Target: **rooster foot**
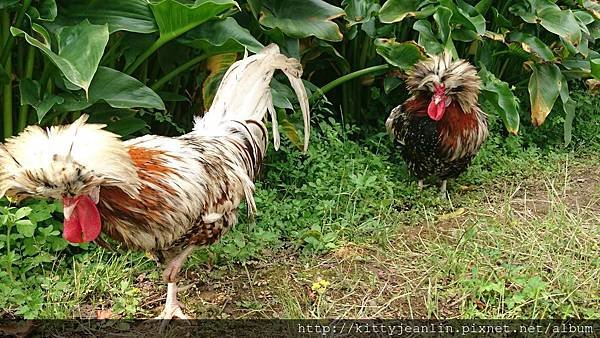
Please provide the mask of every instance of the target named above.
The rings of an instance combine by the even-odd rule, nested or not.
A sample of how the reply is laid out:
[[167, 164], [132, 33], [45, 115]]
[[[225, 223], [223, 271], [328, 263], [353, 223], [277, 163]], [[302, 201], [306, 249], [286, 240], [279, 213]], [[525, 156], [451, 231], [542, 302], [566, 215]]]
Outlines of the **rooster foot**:
[[165, 305], [165, 307], [159, 316], [154, 318], [162, 321], [160, 325], [160, 332], [163, 332], [168, 324], [172, 319], [177, 318], [187, 321], [190, 319], [182, 312], [180, 304], [171, 304], [169, 305]]
[[426, 186], [424, 183], [424, 180], [419, 180], [418, 183], [418, 188], [419, 190], [423, 190]]
[[167, 298], [165, 306], [163, 310], [159, 316], [155, 318], [162, 321], [160, 325], [160, 332], [163, 332], [166, 327], [170, 321], [174, 318], [178, 318], [184, 320], [189, 324], [188, 318], [181, 309], [182, 305], [177, 299], [176, 296], [178, 290], [175, 283], [168, 283]]

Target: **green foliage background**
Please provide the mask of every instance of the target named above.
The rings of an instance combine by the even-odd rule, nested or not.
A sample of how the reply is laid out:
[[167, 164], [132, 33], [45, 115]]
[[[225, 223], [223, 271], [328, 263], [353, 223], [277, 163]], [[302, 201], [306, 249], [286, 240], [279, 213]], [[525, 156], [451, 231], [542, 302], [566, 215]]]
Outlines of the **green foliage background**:
[[[569, 94], [568, 80], [587, 79], [594, 85], [600, 76], [600, 55], [595, 49], [600, 32], [600, 5], [590, 0], [510, 0], [504, 1], [476, 0], [349, 0], [337, 1], [213, 0], [111, 1], [0, 0], [0, 78], [2, 105], [2, 138], [13, 135], [32, 122], [46, 125], [68, 122], [83, 112], [90, 114], [92, 122], [107, 123], [109, 129], [124, 136], [137, 135], [150, 132], [171, 135], [189, 130], [193, 115], [203, 112], [210, 104], [223, 73], [244, 51], [257, 52], [265, 45], [274, 42], [280, 45], [285, 53], [302, 60], [308, 86], [314, 91], [313, 102], [325, 93], [347, 123], [375, 124], [383, 119], [390, 107], [401, 102], [406, 95], [401, 74], [426, 55], [448, 50], [456, 57], [469, 58], [479, 69], [484, 83], [482, 97], [489, 113], [500, 116], [509, 132], [517, 134], [521, 118], [540, 126], [557, 101], [565, 115], [565, 141], [569, 143], [575, 103]], [[275, 104], [282, 110], [294, 107], [294, 97], [284, 83], [274, 85]], [[281, 114], [285, 134], [295, 139], [294, 118]], [[382, 89], [385, 97], [373, 95], [373, 88]]]
[[[193, 117], [208, 108], [225, 70], [247, 51], [254, 53], [270, 43], [277, 43], [285, 54], [301, 59], [305, 72], [304, 78], [315, 110], [313, 144], [307, 156], [297, 151], [271, 153], [267, 175], [256, 197], [260, 213], [270, 214], [261, 228], [235, 230], [209, 253], [242, 261], [256, 257], [267, 247], [283, 247], [290, 242], [305, 253], [329, 250], [352, 230], [365, 237], [386, 227], [385, 217], [405, 196], [414, 196], [414, 186], [397, 184], [406, 173], [388, 164], [394, 153], [378, 151], [387, 136], [371, 132], [362, 145], [355, 142], [368, 127], [380, 129], [390, 109], [408, 97], [401, 76], [418, 60], [447, 48], [455, 57], [467, 58], [478, 67], [483, 83], [481, 101], [489, 115], [494, 134], [466, 179], [476, 181], [500, 175], [515, 175], [515, 163], [538, 156], [538, 142], [569, 144], [599, 144], [597, 128], [582, 128], [579, 134], [571, 131], [580, 113], [592, 126], [598, 126], [596, 104], [583, 90], [583, 79], [593, 88], [600, 80], [600, 58], [596, 42], [600, 34], [600, 6], [593, 0], [354, 0], [334, 1], [312, 0], [196, 0], [128, 1], [40, 0], [0, 0], [0, 140], [14, 135], [30, 124], [50, 125], [70, 122], [82, 113], [126, 138], [151, 133], [174, 136], [191, 129]], [[89, 287], [75, 290], [52, 273], [85, 263], [89, 256], [87, 245], [71, 246], [61, 238], [60, 204], [33, 200], [17, 209], [4, 199], [0, 203], [0, 266], [0, 305], [7, 313], [28, 318], [61, 316], [52, 304], [68, 307], [105, 293], [116, 294], [120, 313], [133, 316], [137, 310], [128, 279], [115, 273], [133, 265], [129, 256], [106, 263], [118, 266], [105, 284], [90, 271]], [[297, 130], [296, 100], [286, 81], [279, 76], [272, 82], [274, 102], [279, 111], [281, 131], [291, 144], [301, 145]], [[503, 138], [507, 133], [526, 133], [520, 138]], [[537, 130], [528, 126], [543, 124], [551, 110], [554, 115]], [[433, 196], [425, 195], [421, 202], [428, 207]], [[102, 262], [102, 251], [90, 254]], [[71, 304], [58, 302], [70, 294]], [[340, 191], [332, 195], [334, 185]]]

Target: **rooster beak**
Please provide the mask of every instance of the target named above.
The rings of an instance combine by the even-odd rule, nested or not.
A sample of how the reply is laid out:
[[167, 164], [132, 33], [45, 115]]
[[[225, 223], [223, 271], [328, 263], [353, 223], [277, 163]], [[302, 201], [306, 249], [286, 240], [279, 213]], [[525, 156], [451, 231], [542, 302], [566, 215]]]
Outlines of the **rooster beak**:
[[64, 218], [66, 220], [70, 219], [71, 216], [78, 202], [77, 201], [72, 204], [68, 206], [65, 206], [63, 210]]

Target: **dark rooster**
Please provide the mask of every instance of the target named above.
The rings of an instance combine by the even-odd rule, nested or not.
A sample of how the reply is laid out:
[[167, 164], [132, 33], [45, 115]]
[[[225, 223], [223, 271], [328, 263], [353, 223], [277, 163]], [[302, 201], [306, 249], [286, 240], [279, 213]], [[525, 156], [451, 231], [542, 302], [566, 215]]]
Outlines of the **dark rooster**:
[[299, 62], [280, 54], [278, 45], [272, 45], [257, 54], [234, 63], [224, 76], [212, 105], [202, 118], [197, 119], [193, 132], [174, 138], [150, 135], [126, 141], [119, 140], [118, 136], [102, 129], [103, 125], [87, 124], [85, 115], [72, 124], [44, 129], [32, 125], [20, 134], [0, 145], [0, 197], [6, 194], [18, 201], [31, 196], [61, 199], [64, 205], [64, 238], [75, 243], [97, 240], [101, 232], [122, 243], [126, 248], [150, 252], [166, 265], [163, 276], [168, 285], [166, 305], [159, 319], [185, 318], [177, 298], [177, 276], [186, 258], [196, 247], [213, 244], [237, 223], [238, 208], [245, 199], [249, 213], [256, 211], [253, 197], [254, 181], [266, 151], [268, 134], [263, 120], [267, 112], [271, 113], [276, 149], [279, 145], [276, 119], [270, 91], [270, 83], [275, 70], [280, 69], [286, 74], [298, 97], [304, 117], [306, 150], [309, 133], [309, 109], [307, 95], [301, 79], [302, 70]]
[[419, 179], [419, 187], [423, 188], [423, 180], [428, 177], [435, 176], [442, 180], [441, 189], [442, 194], [446, 194], [447, 179], [457, 177], [466, 169], [483, 144], [488, 134], [486, 114], [478, 107], [478, 97], [480, 89], [480, 80], [474, 67], [465, 60], [454, 61], [448, 52], [416, 64], [412, 70], [408, 72], [406, 83], [412, 95], [405, 103], [393, 109], [386, 122], [387, 130], [401, 150], [401, 154], [408, 165], [409, 171]]

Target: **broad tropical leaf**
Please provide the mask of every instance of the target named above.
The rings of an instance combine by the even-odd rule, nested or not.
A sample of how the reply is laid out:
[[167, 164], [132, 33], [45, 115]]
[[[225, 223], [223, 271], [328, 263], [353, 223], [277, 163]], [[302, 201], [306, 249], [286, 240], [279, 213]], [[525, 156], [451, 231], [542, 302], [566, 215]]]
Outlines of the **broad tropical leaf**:
[[0, 10], [7, 8], [10, 8], [15, 6], [18, 5], [19, 1], [20, 0], [0, 0]]
[[160, 97], [153, 91], [138, 80], [128, 75], [116, 70], [105, 67], [100, 67], [97, 72], [91, 84], [89, 92], [89, 100], [84, 98], [71, 95], [65, 95], [65, 102], [56, 109], [62, 111], [75, 111], [85, 109], [100, 101], [104, 101], [112, 107], [117, 108], [151, 108], [164, 110], [165, 106]]
[[546, 118], [550, 112], [559, 94], [562, 84], [561, 85], [562, 75], [559, 68], [554, 64], [535, 64], [533, 67], [533, 72], [530, 79], [528, 88], [529, 90], [531, 106], [531, 115], [532, 121], [535, 126], [539, 126], [543, 124]]
[[570, 10], [561, 10], [553, 7], [549, 7], [537, 13], [540, 20], [540, 24], [547, 30], [560, 36], [566, 39], [573, 44], [578, 45], [582, 37], [580, 28], [572, 11]]
[[53, 106], [63, 103], [64, 99], [62, 97], [49, 94], [45, 94], [43, 98], [41, 88], [39, 82], [28, 79], [22, 79], [19, 85], [21, 100], [21, 105], [31, 105], [36, 111], [39, 123]]
[[430, 3], [430, 1], [414, 0], [388, 0], [383, 5], [380, 11], [379, 16], [382, 23], [393, 23], [402, 21], [407, 17], [415, 17], [419, 19], [425, 18], [431, 15], [435, 12], [435, 6], [422, 6]]
[[95, 25], [91, 24], [86, 20], [75, 26], [70, 26], [64, 27], [58, 30], [57, 35], [58, 53], [53, 52], [48, 38], [49, 34], [37, 27], [37, 32], [44, 36], [46, 41], [39, 41], [23, 31], [15, 27], [11, 27], [11, 33], [15, 36], [23, 36], [28, 43], [40, 49], [61, 71], [64, 76], [73, 84], [82, 89], [87, 93], [88, 89], [100, 62], [109, 38], [109, 34], [107, 25]]
[[591, 59], [590, 62], [590, 71], [592, 75], [593, 76], [598, 79], [600, 79], [600, 58], [596, 59]]
[[486, 26], [485, 19], [474, 7], [461, 0], [456, 1], [457, 5], [454, 0], [440, 0], [440, 5], [441, 5], [451, 10], [452, 14], [452, 18], [451, 22], [465, 27], [476, 32], [480, 36], [484, 34], [486, 30]]
[[435, 21], [437, 24], [439, 33], [442, 43], [447, 43], [450, 38], [450, 35], [452, 31], [452, 28], [450, 24], [451, 19], [453, 15], [452, 11], [448, 8], [443, 6], [439, 6], [436, 10], [436, 12], [433, 16]]
[[509, 39], [512, 41], [520, 42], [524, 50], [528, 52], [532, 52], [541, 58], [546, 61], [553, 61], [556, 59], [552, 51], [545, 43], [535, 36], [525, 33], [519, 32], [515, 32], [510, 35]]
[[203, 50], [210, 53], [217, 54], [228, 52], [243, 51], [247, 49], [255, 54], [264, 48], [262, 44], [252, 36], [248, 30], [240, 26], [235, 19], [230, 17], [223, 20], [206, 22], [188, 33], [178, 40], [185, 45]]
[[191, 4], [186, 4], [173, 0], [164, 0], [157, 3], [150, 3], [151, 8], [159, 28], [160, 35], [160, 39], [168, 41], [173, 39], [209, 20], [213, 19], [220, 14], [233, 7], [238, 6], [234, 0], [197, 0]]
[[405, 71], [409, 70], [414, 64], [420, 60], [425, 59], [425, 56], [422, 48], [413, 41], [399, 43], [392, 39], [376, 39], [375, 44], [377, 53], [383, 57], [387, 62]]
[[[48, 21], [54, 21], [57, 16], [58, 11], [57, 10], [57, 5], [55, 0], [41, 0], [39, 5], [38, 7], [40, 18], [41, 20]], [[79, 22], [83, 20], [81, 20], [76, 21]]]
[[79, 22], [86, 19], [95, 24], [108, 24], [110, 33], [117, 31], [128, 31], [138, 33], [152, 33], [158, 30], [155, 20], [147, 0], [107, 1], [71, 0], [61, 2], [59, 18], [61, 22]]
[[479, 73], [479, 75], [482, 81], [482, 89], [481, 87], [482, 98], [494, 109], [496, 114], [500, 116], [507, 130], [511, 133], [515, 135], [518, 133], [520, 124], [519, 107], [519, 100], [517, 99], [507, 83], [498, 79], [494, 74], [490, 72], [483, 66]]
[[444, 45], [439, 42], [432, 30], [432, 27], [430, 22], [426, 20], [419, 20], [413, 25], [413, 29], [419, 32], [418, 44], [424, 47], [427, 53], [432, 54], [437, 54], [442, 53], [444, 49]]
[[512, 10], [515, 14], [520, 16], [525, 21], [534, 24], [539, 23], [547, 30], [564, 38], [572, 44], [578, 45], [581, 39], [581, 30], [572, 10], [563, 10], [551, 0], [528, 0], [529, 3], [521, 3], [514, 6]]
[[249, 0], [249, 3], [254, 13], [258, 18], [261, 25], [270, 28], [277, 28], [287, 35], [294, 38], [303, 38], [312, 36], [329, 41], [341, 41], [343, 36], [338, 26], [333, 20], [346, 14], [343, 9], [329, 4], [322, 0], [288, 0], [284, 1], [276, 0]]
[[573, 123], [575, 116], [576, 102], [570, 97], [567, 79], [566, 79], [563, 74], [561, 82], [560, 97], [562, 102], [562, 106], [565, 113], [564, 132], [564, 138], [565, 146], [569, 145], [572, 139], [572, 131]]
[[581, 0], [578, 2], [583, 3], [584, 7], [594, 15], [596, 19], [600, 20], [600, 5], [597, 1], [593, 0]]
[[139, 118], [135, 117], [123, 117], [115, 121], [111, 121], [105, 129], [112, 132], [122, 136], [126, 136], [134, 134], [134, 133], [144, 129], [144, 128], [148, 127], [145, 121]]
[[344, 0], [342, 4], [346, 13], [345, 19], [349, 22], [349, 26], [353, 26], [357, 24], [362, 24], [367, 22], [371, 20], [374, 15], [378, 13], [381, 7], [378, 0]]

